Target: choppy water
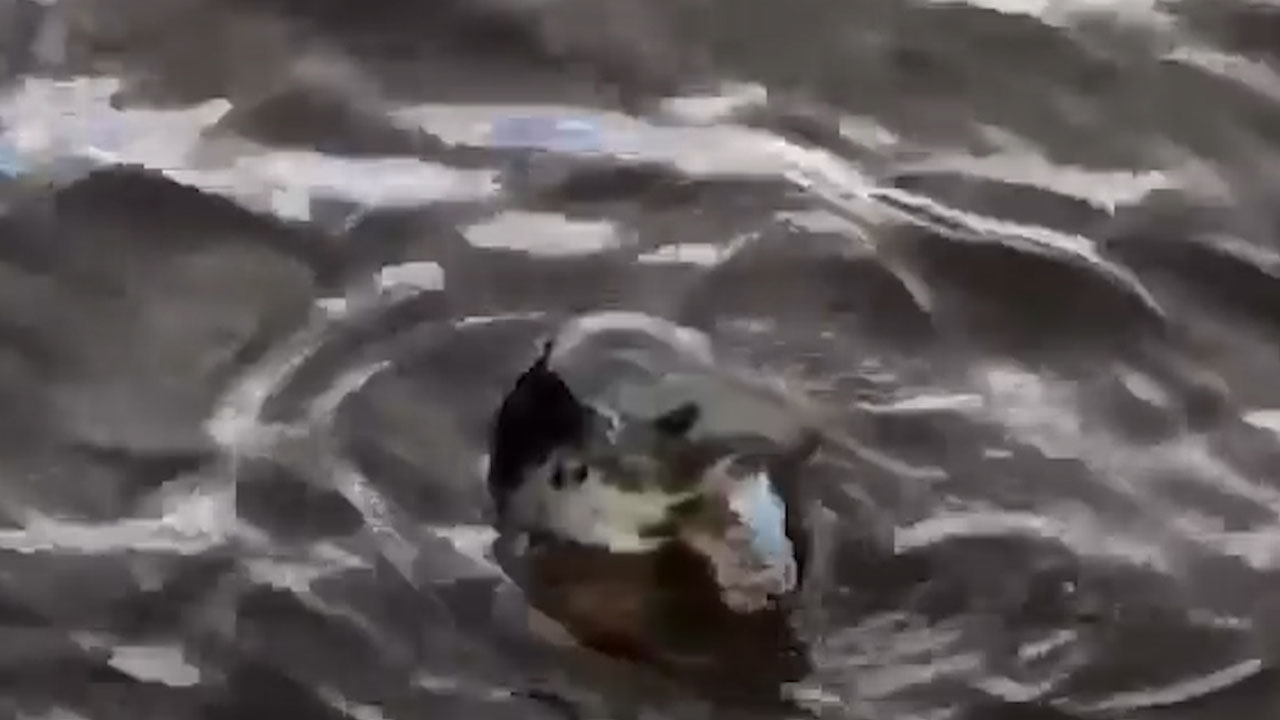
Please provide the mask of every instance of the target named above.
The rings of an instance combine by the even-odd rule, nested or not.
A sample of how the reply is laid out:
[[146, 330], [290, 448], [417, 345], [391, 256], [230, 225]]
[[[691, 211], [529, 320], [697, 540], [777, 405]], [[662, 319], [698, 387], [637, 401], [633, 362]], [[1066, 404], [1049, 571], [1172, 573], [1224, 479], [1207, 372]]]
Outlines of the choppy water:
[[485, 559], [485, 501], [477, 474], [488, 416], [544, 331], [574, 312], [633, 309], [703, 329], [725, 354], [834, 408], [864, 459], [819, 466], [823, 501], [840, 529], [830, 546], [837, 570], [818, 587], [817, 673], [795, 691], [822, 717], [945, 720], [1271, 718], [1280, 711], [1280, 255], [1279, 251], [1280, 7], [1271, 1], [907, 0], [366, 0], [0, 0], [0, 395], [0, 717], [97, 719], [699, 717], [716, 711], [675, 688], [552, 642], [525, 622], [516, 595]]

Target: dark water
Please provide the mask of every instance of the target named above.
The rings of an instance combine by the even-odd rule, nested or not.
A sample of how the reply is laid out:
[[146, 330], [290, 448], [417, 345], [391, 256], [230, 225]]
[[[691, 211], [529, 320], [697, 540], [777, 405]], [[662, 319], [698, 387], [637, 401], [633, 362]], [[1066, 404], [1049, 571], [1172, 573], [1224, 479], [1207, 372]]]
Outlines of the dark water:
[[866, 448], [861, 459], [818, 466], [823, 501], [840, 529], [831, 545], [835, 571], [819, 586], [814, 675], [794, 692], [821, 717], [993, 720], [1272, 718], [1280, 709], [1280, 256], [1279, 252], [1280, 6], [1260, 0], [985, 0], [975, 3], [892, 0], [260, 0], [0, 0], [0, 395], [0, 716], [7, 718], [336, 719], [728, 716], [673, 686], [554, 642], [524, 621], [517, 595], [484, 560], [486, 506], [477, 473], [489, 414], [544, 332], [572, 313], [619, 308], [670, 318], [708, 333], [723, 353], [838, 410], [840, 428]]

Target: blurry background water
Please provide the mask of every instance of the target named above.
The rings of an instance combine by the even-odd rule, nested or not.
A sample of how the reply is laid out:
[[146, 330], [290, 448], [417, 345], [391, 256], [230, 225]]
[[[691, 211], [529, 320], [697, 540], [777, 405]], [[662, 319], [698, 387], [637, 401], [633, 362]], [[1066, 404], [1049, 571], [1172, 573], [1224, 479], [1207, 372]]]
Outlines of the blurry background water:
[[702, 328], [725, 354], [838, 407], [852, 437], [891, 461], [820, 465], [822, 502], [839, 522], [834, 573], [819, 590], [818, 671], [796, 691], [816, 714], [839, 718], [1192, 720], [1277, 717], [1280, 702], [1280, 266], [1280, 4], [1256, 0], [0, 0], [0, 718], [103, 719], [698, 717], [715, 710], [665, 684], [594, 660], [529, 630], [508, 587], [485, 560], [485, 504], [477, 474], [488, 416], [544, 331], [571, 313], [632, 309]]

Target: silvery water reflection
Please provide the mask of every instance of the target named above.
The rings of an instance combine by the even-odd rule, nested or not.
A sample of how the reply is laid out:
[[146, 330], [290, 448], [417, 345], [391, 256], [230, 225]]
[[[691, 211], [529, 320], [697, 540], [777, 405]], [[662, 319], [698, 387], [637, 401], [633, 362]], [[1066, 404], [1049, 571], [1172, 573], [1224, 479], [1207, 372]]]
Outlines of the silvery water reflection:
[[1275, 14], [1264, 4], [1236, 2], [1129, 3], [721, 1], [344, 3], [169, 0], [103, 2], [0, 0], [0, 65], [8, 79], [0, 104], [0, 408], [1, 705], [11, 716], [108, 718], [700, 716], [714, 711], [676, 685], [584, 654], [526, 616], [519, 597], [490, 564], [481, 468], [489, 414], [548, 328], [579, 312], [625, 308], [703, 330], [723, 357], [823, 406], [848, 450], [814, 468], [830, 519], [832, 570], [816, 590], [815, 673], [793, 692], [819, 716], [871, 718], [1263, 718], [1280, 703], [1275, 683], [1277, 528], [1276, 251], [1274, 241]]

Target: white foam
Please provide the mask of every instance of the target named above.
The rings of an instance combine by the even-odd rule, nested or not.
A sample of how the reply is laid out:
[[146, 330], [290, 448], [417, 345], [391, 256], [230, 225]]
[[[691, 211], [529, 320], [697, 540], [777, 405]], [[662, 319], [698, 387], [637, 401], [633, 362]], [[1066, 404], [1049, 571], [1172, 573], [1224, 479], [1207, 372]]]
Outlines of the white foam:
[[949, 412], [976, 412], [984, 407], [983, 397], [975, 393], [960, 393], [930, 392], [902, 398], [884, 403], [861, 403], [857, 406], [865, 411], [877, 414], [903, 414]]
[[935, 4], [966, 4], [989, 9], [1006, 14], [1028, 15], [1052, 23], [1065, 22], [1079, 16], [1106, 15], [1118, 20], [1148, 24], [1158, 24], [1167, 17], [1160, 0], [930, 0]]
[[385, 291], [397, 288], [405, 288], [426, 291], [437, 291], [445, 289], [445, 271], [438, 263], [429, 261], [419, 261], [403, 263], [382, 268], [378, 273], [377, 280], [380, 289]]
[[205, 425], [205, 431], [218, 445], [235, 455], [254, 454], [270, 446], [285, 429], [264, 423], [261, 418], [262, 407], [273, 391], [287, 381], [321, 345], [328, 327], [324, 322], [312, 322], [271, 353], [237, 381], [220, 400]]
[[377, 206], [418, 206], [435, 201], [485, 199], [498, 193], [497, 170], [464, 170], [408, 157], [341, 157], [309, 150], [278, 150], [240, 139], [209, 139], [206, 132], [231, 109], [228, 100], [217, 99], [180, 109], [117, 108], [112, 102], [122, 83], [116, 78], [86, 77], [58, 80], [29, 77], [0, 97], [0, 126], [27, 169], [38, 174], [53, 168], [64, 158], [81, 158], [92, 165], [130, 164], [148, 168], [179, 182], [230, 198], [253, 209], [271, 211], [290, 218], [309, 219], [312, 198], [327, 198]]
[[1244, 415], [1245, 422], [1258, 428], [1270, 431], [1280, 436], [1280, 409], [1259, 409], [1246, 412]]
[[191, 687], [200, 683], [201, 675], [199, 669], [186, 661], [182, 648], [170, 645], [142, 645], [138, 646], [118, 645], [112, 648], [108, 664], [144, 682], [156, 682], [172, 687]]
[[133, 551], [197, 555], [226, 545], [238, 531], [231, 490], [224, 488], [213, 490], [198, 490], [174, 500], [159, 518], [127, 518], [108, 523], [68, 521], [33, 513], [27, 518], [22, 529], [0, 531], [0, 548], [27, 553], [54, 551], [93, 554], [109, 554]]
[[706, 267], [714, 266], [724, 261], [728, 254], [724, 246], [708, 243], [688, 243], [684, 244], [666, 245], [638, 256], [636, 261], [642, 264], [691, 265]]
[[513, 211], [465, 228], [462, 232], [471, 245], [482, 248], [515, 250], [533, 255], [556, 257], [591, 255], [621, 246], [621, 240], [614, 224], [603, 221], [574, 221], [557, 214]]
[[986, 537], [1024, 537], [1057, 540], [1082, 556], [1116, 558], [1169, 573], [1173, 567], [1167, 555], [1154, 541], [1122, 536], [1110, 528], [1100, 528], [1087, 516], [1061, 517], [1025, 512], [991, 510], [943, 512], [897, 530], [894, 539], [897, 552], [907, 552], [936, 545], [959, 538]]
[[439, 525], [432, 525], [427, 528], [430, 533], [449, 542], [456, 551], [474, 562], [480, 567], [497, 573], [499, 569], [491, 555], [491, 548], [497, 537], [497, 531], [486, 525], [458, 524], [445, 526]]
[[415, 207], [444, 200], [477, 200], [495, 196], [498, 190], [495, 171], [461, 170], [444, 165], [406, 157], [356, 158], [335, 156], [312, 151], [271, 151], [260, 149], [234, 159], [226, 171], [210, 173], [195, 169], [167, 173], [174, 179], [226, 194], [220, 179], [230, 180], [233, 187], [266, 188], [278, 193], [283, 191], [303, 194], [309, 197], [342, 200], [378, 207]]
[[659, 111], [663, 114], [685, 123], [694, 124], [709, 124], [732, 119], [733, 114], [749, 107], [765, 105], [768, 98], [767, 88], [755, 83], [725, 83], [718, 94], [695, 96], [677, 96], [665, 98], [660, 102]]
[[1076, 198], [1112, 212], [1118, 206], [1137, 203], [1154, 190], [1180, 188], [1180, 183], [1171, 173], [1157, 170], [1136, 171], [1101, 169], [1052, 162], [1039, 153], [1028, 150], [975, 157], [971, 155], [941, 153], [932, 155], [918, 163], [902, 166], [903, 172], [945, 172], [962, 174], [969, 177], [1004, 181], [1048, 190], [1060, 195]]
[[[594, 140], [589, 148], [576, 151], [580, 155], [606, 155], [621, 159], [668, 165], [687, 175], [697, 177], [775, 177], [799, 164], [811, 164], [814, 154], [767, 131], [735, 125], [716, 124], [656, 125], [620, 112], [590, 111], [580, 107], [551, 105], [454, 105], [424, 104], [399, 109], [392, 115], [402, 126], [423, 128], [448, 142], [474, 146], [495, 145], [492, 129], [509, 118], [540, 118], [551, 124], [558, 119], [591, 124]], [[851, 165], [841, 163], [852, 173]], [[828, 152], [821, 157], [832, 157]]]
[[1086, 705], [1083, 709], [1090, 713], [1106, 713], [1125, 712], [1147, 708], [1166, 707], [1186, 702], [1240, 683], [1266, 669], [1266, 664], [1262, 659], [1250, 658], [1213, 672], [1197, 677], [1158, 687], [1118, 693], [1104, 700]]
[[389, 720], [389, 716], [379, 706], [355, 702], [347, 698], [335, 689], [325, 687], [321, 689], [318, 694], [329, 704], [354, 720]]

